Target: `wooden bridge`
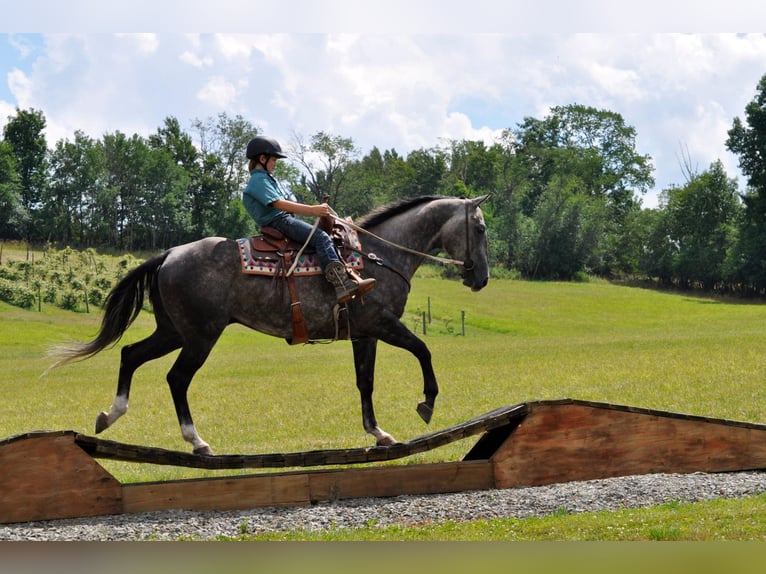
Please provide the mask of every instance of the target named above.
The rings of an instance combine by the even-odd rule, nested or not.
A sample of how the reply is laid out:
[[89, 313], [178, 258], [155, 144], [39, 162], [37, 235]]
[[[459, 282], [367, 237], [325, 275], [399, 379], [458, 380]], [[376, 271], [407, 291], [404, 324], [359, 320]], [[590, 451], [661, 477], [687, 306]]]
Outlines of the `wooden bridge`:
[[[268, 454], [206, 456], [105, 440], [69, 431], [36, 431], [0, 440], [0, 523], [131, 513], [172, 509], [233, 510], [272, 506], [295, 506], [340, 499], [438, 493], [518, 487], [651, 473], [719, 472], [766, 469], [766, 425], [746, 423], [569, 399], [522, 403], [494, 410], [472, 420], [392, 446]], [[303, 470], [145, 483], [122, 484], [97, 463], [98, 458], [207, 469], [308, 468]], [[373, 465], [369, 463], [396, 460], [474, 436], [479, 437], [460, 461], [419, 464]], [[340, 465], [344, 468], [320, 468]]]

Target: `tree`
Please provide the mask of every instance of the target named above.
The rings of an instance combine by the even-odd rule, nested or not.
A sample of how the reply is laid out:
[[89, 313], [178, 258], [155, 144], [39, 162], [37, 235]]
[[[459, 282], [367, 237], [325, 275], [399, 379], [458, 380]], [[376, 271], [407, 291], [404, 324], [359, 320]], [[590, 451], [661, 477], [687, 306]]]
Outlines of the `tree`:
[[746, 126], [738, 116], [734, 119], [732, 128], [728, 131], [727, 148], [739, 156], [739, 166], [747, 177], [749, 186], [760, 192], [766, 193], [766, 151], [766, 75], [764, 75], [759, 82], [756, 95], [753, 100], [746, 105], [745, 112]]
[[626, 125], [621, 115], [614, 112], [576, 105], [551, 108], [551, 114], [542, 120], [527, 117], [514, 133], [515, 144], [513, 150], [523, 167], [523, 174], [534, 184], [526, 210], [532, 210], [535, 205], [535, 199], [552, 177], [567, 174], [575, 175], [584, 182], [583, 192], [594, 197], [605, 197], [614, 216], [626, 211], [626, 207], [633, 201], [634, 192], [643, 193], [653, 185], [651, 157], [637, 153], [635, 146], [635, 128]]
[[498, 171], [501, 164], [502, 146], [494, 145], [489, 148], [481, 141], [451, 141], [448, 157], [442, 160], [442, 164], [449, 163], [448, 172], [445, 176], [447, 182], [445, 186], [447, 193], [465, 194], [472, 197], [495, 192], [498, 181]]
[[[551, 109], [550, 115], [542, 120], [527, 117], [516, 129], [504, 134], [503, 162], [500, 178], [505, 193], [513, 193], [515, 198], [506, 197], [497, 204], [503, 209], [518, 209], [524, 217], [533, 217], [554, 179], [576, 178], [581, 183], [572, 187], [575, 191], [600, 203], [604, 209], [586, 210], [582, 215], [595, 214], [602, 220], [593, 222], [594, 227], [603, 226], [604, 240], [592, 245], [601, 249], [601, 253], [593, 253], [588, 259], [599, 264], [593, 271], [605, 275], [631, 271], [629, 261], [635, 261], [636, 255], [625, 259], [620, 251], [625, 244], [622, 238], [632, 231], [625, 226], [633, 222], [640, 205], [635, 195], [643, 193], [653, 185], [651, 158], [640, 154], [635, 149], [635, 129], [626, 125], [622, 117], [616, 113], [575, 104]], [[501, 213], [500, 221], [518, 223], [512, 214]], [[514, 253], [514, 247], [509, 247], [509, 254]]]
[[766, 222], [766, 136], [766, 74], [759, 81], [755, 98], [745, 106], [745, 123], [738, 117], [734, 119], [732, 128], [728, 131], [727, 148], [739, 156], [739, 166], [747, 179], [749, 188], [743, 196], [744, 210], [737, 251], [739, 262], [736, 266], [739, 279], [751, 288], [763, 292], [766, 288]]
[[138, 248], [144, 248], [151, 242], [149, 238], [157, 207], [156, 202], [151, 196], [154, 190], [150, 191], [148, 181], [151, 164], [151, 151], [145, 140], [136, 134], [130, 137], [120, 132], [106, 134], [103, 139], [107, 177], [106, 183], [107, 199], [112, 198], [114, 203], [114, 211], [110, 205], [102, 205], [109, 227], [115, 234], [115, 245], [121, 249], [132, 250]]
[[[176, 117], [168, 116], [155, 134], [149, 136], [148, 143], [154, 154], [168, 153], [165, 169], [175, 174], [164, 174], [176, 183], [170, 186], [170, 196], [160, 199], [165, 203], [166, 215], [171, 218], [177, 240], [198, 238], [217, 234], [210, 228], [209, 207], [216, 204], [206, 192], [211, 188], [203, 184], [203, 164], [200, 160], [201, 154], [194, 145], [191, 136], [182, 130]], [[170, 164], [176, 165], [175, 170]]]
[[677, 248], [673, 263], [673, 274], [682, 287], [689, 287], [696, 283], [709, 290], [724, 280], [726, 258], [734, 243], [735, 226], [739, 219], [739, 205], [736, 180], [728, 177], [720, 161], [716, 161], [702, 174], [692, 176], [686, 186], [672, 188], [662, 193], [667, 215], [669, 239]]
[[392, 197], [390, 187], [390, 181], [385, 177], [386, 169], [386, 163], [383, 155], [376, 146], [371, 151], [359, 161], [352, 162], [347, 169], [347, 193], [343, 211], [341, 215], [354, 217], [358, 217], [367, 213], [377, 206], [387, 203]]
[[245, 152], [248, 141], [259, 133], [259, 129], [238, 114], [232, 118], [225, 113], [220, 113], [215, 119], [195, 120], [192, 125], [197, 131], [200, 143], [199, 147], [201, 171], [195, 192], [194, 203], [193, 228], [198, 235], [219, 235], [233, 237], [252, 231], [253, 225], [242, 207], [241, 194], [249, 177]]
[[204, 121], [196, 120], [192, 123], [198, 134], [200, 143], [200, 152], [204, 155], [216, 155], [224, 169], [224, 181], [227, 189], [237, 194], [246, 183], [249, 175], [247, 171], [247, 161], [245, 157], [245, 151], [249, 140], [259, 133], [258, 129], [247, 120], [240, 115], [231, 117], [223, 111], [215, 119], [209, 118]]
[[47, 182], [47, 145], [44, 133], [46, 122], [43, 112], [32, 109], [28, 110], [21, 110], [17, 108], [16, 115], [10, 118], [4, 129], [4, 139], [12, 146], [16, 159], [16, 165], [19, 177], [21, 190], [21, 205], [29, 216], [24, 232], [25, 239], [34, 239], [34, 231], [39, 228], [38, 213], [43, 192]]
[[103, 145], [77, 130], [74, 137], [74, 141], [60, 140], [52, 151], [50, 160], [51, 170], [50, 184], [44, 196], [42, 212], [45, 225], [44, 230], [45, 238], [82, 245], [89, 245], [94, 239], [91, 227], [100, 216], [98, 212], [93, 210], [95, 198], [100, 196], [106, 177]]
[[28, 215], [22, 205], [21, 196], [21, 187], [17, 170], [15, 156], [11, 145], [4, 141], [0, 141], [0, 238], [20, 238]]
[[443, 185], [442, 181], [447, 173], [447, 155], [444, 151], [437, 149], [421, 149], [411, 151], [407, 156], [405, 162], [409, 169], [407, 170], [408, 176], [405, 181], [400, 182], [401, 193], [397, 194], [397, 197], [432, 195], [440, 195]]
[[153, 150], [163, 149], [169, 152], [174, 162], [181, 166], [190, 173], [199, 167], [198, 160], [200, 155], [193, 143], [191, 136], [183, 131], [178, 120], [173, 115], [165, 118], [163, 126], [159, 128], [155, 134], [149, 136], [148, 140], [148, 144]]
[[648, 278], [657, 279], [662, 286], [672, 286], [674, 275], [674, 262], [678, 252], [678, 244], [672, 240], [670, 217], [665, 209], [647, 209], [642, 211], [639, 217], [646, 230], [639, 266], [640, 270], [644, 272]]
[[306, 176], [305, 185], [314, 200], [320, 203], [325, 198], [339, 213], [345, 209], [344, 184], [346, 170], [359, 152], [355, 147], [352, 139], [330, 134], [320, 131], [311, 136], [307, 144], [300, 134], [294, 134], [290, 147], [292, 157], [302, 166]]
[[576, 178], [553, 178], [542, 196], [533, 214], [529, 217], [522, 215], [519, 219], [518, 247], [515, 251], [517, 259], [515, 263], [524, 275], [534, 278], [571, 280], [580, 272], [587, 272], [598, 265], [598, 246], [603, 230], [603, 205], [596, 199], [586, 196], [579, 187], [583, 184]]

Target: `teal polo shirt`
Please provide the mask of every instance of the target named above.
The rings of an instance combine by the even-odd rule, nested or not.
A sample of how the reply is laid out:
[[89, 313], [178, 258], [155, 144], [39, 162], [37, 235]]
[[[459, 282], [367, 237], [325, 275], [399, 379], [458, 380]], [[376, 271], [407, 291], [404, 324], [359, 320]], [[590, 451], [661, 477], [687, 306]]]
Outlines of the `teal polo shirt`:
[[280, 199], [288, 199], [276, 182], [265, 170], [260, 169], [256, 169], [251, 172], [250, 178], [243, 192], [243, 204], [248, 214], [255, 220], [259, 227], [266, 226], [278, 216], [286, 212], [275, 208], [271, 204]]

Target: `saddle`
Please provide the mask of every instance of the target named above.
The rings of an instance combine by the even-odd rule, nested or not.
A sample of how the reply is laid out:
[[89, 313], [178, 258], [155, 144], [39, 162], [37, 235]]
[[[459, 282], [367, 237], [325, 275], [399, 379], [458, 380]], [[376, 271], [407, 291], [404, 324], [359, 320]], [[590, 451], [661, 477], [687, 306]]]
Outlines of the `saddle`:
[[[262, 227], [260, 235], [248, 238], [237, 239], [238, 243], [243, 273], [257, 275], [265, 275], [286, 281], [290, 293], [291, 303], [293, 335], [288, 341], [291, 345], [309, 342], [307, 325], [302, 313], [296, 285], [295, 278], [323, 274], [321, 265], [313, 247], [290, 240], [277, 230], [270, 227]], [[349, 224], [351, 219], [343, 221], [327, 217], [320, 220], [320, 226], [330, 235], [340, 259], [352, 273], [363, 268], [363, 261], [360, 242], [356, 231]], [[346, 310], [337, 305], [332, 314], [336, 325], [336, 339], [345, 339], [349, 338], [347, 321], [339, 320]]]
[[[313, 247], [309, 245], [304, 246], [287, 238], [279, 231], [270, 227], [262, 227], [261, 235], [238, 240], [243, 273], [261, 275], [283, 276], [294, 266], [293, 273], [297, 276], [322, 275], [322, 269]], [[344, 221], [331, 220], [323, 228], [331, 237], [341, 260], [346, 266], [354, 270], [363, 269], [363, 261], [358, 233]], [[352, 222], [349, 217], [346, 222]]]

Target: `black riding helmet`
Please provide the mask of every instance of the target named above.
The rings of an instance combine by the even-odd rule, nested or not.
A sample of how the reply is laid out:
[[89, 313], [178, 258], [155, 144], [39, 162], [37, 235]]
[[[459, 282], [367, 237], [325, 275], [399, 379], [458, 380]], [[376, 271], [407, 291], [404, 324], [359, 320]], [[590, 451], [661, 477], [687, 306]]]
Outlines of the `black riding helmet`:
[[262, 154], [279, 158], [286, 158], [287, 156], [283, 153], [280, 145], [275, 139], [264, 136], [256, 136], [248, 142], [246, 150], [246, 155], [248, 159], [256, 159]]

